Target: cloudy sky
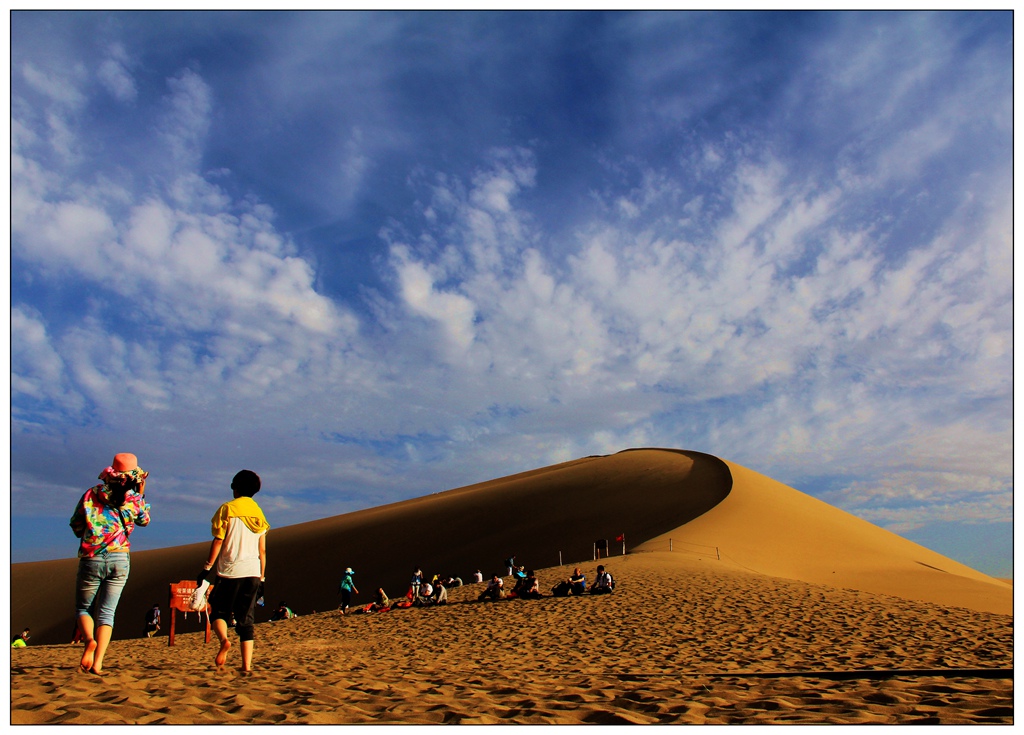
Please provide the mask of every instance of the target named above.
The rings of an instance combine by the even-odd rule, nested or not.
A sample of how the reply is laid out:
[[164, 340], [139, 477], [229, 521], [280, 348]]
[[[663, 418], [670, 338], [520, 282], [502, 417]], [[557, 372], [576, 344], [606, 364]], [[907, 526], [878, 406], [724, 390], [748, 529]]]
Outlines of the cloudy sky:
[[1011, 574], [1012, 464], [1012, 15], [995, 13], [14, 13], [11, 17], [11, 559], [73, 557], [77, 545], [66, 524], [78, 497], [117, 451], [134, 451], [150, 474], [155, 522], [132, 538], [137, 549], [202, 541], [236, 470], [250, 467], [264, 478], [261, 503], [275, 527], [330, 516], [590, 455], [646, 445], [695, 449], [730, 459], [995, 575]]

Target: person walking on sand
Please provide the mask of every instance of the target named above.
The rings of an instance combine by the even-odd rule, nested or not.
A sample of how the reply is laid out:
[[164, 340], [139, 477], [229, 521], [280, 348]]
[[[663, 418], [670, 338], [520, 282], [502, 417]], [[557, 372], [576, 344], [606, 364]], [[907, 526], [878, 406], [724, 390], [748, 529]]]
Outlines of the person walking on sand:
[[207, 561], [200, 576], [201, 580], [214, 569], [216, 578], [209, 603], [212, 611], [213, 628], [220, 642], [220, 648], [215, 658], [216, 667], [224, 667], [231, 645], [228, 636], [228, 621], [234, 619], [235, 627], [241, 645], [242, 673], [251, 673], [254, 644], [255, 609], [266, 574], [266, 537], [270, 527], [261, 509], [252, 498], [261, 488], [261, 480], [257, 474], [249, 470], [242, 470], [234, 476], [231, 485], [234, 499], [221, 505], [212, 518], [212, 539]]
[[130, 571], [130, 535], [136, 526], [146, 526], [150, 521], [150, 506], [144, 498], [147, 473], [140, 468], [134, 454], [119, 452], [98, 477], [103, 482], [88, 489], [78, 502], [69, 525], [80, 540], [78, 555], [79, 562], [76, 580], [76, 605], [78, 630], [86, 646], [80, 664], [81, 670], [103, 676], [103, 661], [111, 639], [117, 605]]
[[355, 573], [351, 567], [346, 567], [343, 577], [339, 584], [339, 589], [342, 599], [340, 608], [343, 616], [346, 614], [350, 606], [353, 594], [359, 594], [358, 590], [355, 586], [353, 576]]

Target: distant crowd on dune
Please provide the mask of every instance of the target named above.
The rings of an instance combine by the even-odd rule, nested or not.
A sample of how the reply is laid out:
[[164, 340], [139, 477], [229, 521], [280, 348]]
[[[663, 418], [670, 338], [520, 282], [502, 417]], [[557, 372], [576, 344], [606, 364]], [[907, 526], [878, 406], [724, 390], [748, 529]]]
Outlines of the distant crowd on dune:
[[[449, 575], [436, 574], [427, 582], [422, 571], [418, 566], [413, 570], [408, 591], [403, 598], [391, 600], [382, 587], [378, 588], [373, 602], [355, 608], [351, 607], [352, 593], [358, 594], [354, 581], [355, 572], [351, 567], [347, 567], [338, 589], [342, 599], [339, 609], [344, 615], [350, 610], [362, 613], [385, 612], [396, 609], [447, 605], [448, 601], [448, 589], [465, 585], [461, 578]], [[481, 601], [489, 600], [536, 599], [543, 597], [536, 574], [532, 569], [528, 571], [524, 565], [517, 565], [514, 554], [505, 560], [505, 576], [511, 577], [513, 582], [511, 589], [506, 591], [503, 575], [498, 572], [493, 572], [477, 599]], [[597, 595], [613, 593], [616, 582], [604, 565], [599, 565], [593, 585], [588, 588], [586, 577], [579, 567], [575, 567], [572, 574], [552, 587], [551, 592], [554, 596], [582, 595], [588, 593]], [[281, 619], [295, 616], [283, 601], [273, 619]], [[483, 584], [485, 579], [478, 568], [470, 580], [469, 584]]]

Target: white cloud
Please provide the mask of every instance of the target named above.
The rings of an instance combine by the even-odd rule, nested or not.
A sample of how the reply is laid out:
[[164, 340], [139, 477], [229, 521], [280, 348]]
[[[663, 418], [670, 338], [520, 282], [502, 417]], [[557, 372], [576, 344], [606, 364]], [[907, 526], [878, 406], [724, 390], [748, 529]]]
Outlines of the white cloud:
[[170, 92], [165, 101], [166, 111], [161, 123], [163, 142], [167, 147], [168, 157], [175, 165], [175, 174], [196, 171], [201, 163], [202, 146], [208, 133], [213, 105], [211, 89], [198, 74], [190, 70], [184, 70], [177, 76], [167, 80]]
[[87, 97], [80, 90], [77, 83], [82, 76], [80, 65], [74, 68], [70, 77], [64, 75], [52, 74], [38, 68], [31, 63], [26, 63], [21, 66], [21, 75], [31, 88], [47, 97], [50, 101], [64, 108], [73, 110], [81, 107], [85, 104]]
[[[13, 307], [11, 311], [11, 395], [30, 398], [35, 404], [33, 411], [39, 411], [53, 419], [53, 414], [63, 411], [74, 414], [84, 405], [80, 395], [70, 389], [65, 362], [56, 346], [51, 343], [51, 339], [44, 322], [40, 316], [29, 309]], [[30, 412], [18, 409], [19, 404], [11, 407], [14, 421], [27, 421], [34, 424], [39, 420], [31, 417]]]
[[[143, 410], [165, 410], [181, 399], [206, 402], [189, 374], [204, 372], [219, 379], [205, 386], [214, 392], [233, 390], [244, 396], [293, 385], [326, 350], [344, 348], [359, 326], [350, 313], [316, 291], [314, 269], [272, 225], [273, 213], [267, 206], [232, 202], [218, 187], [187, 171], [171, 182], [164, 195], [141, 195], [137, 200], [99, 178], [90, 185], [46, 162], [45, 150], [37, 149], [39, 139], [26, 132], [14, 139], [12, 185], [12, 251], [19, 260], [50, 279], [71, 274], [84, 280], [80, 301], [97, 305], [115, 299], [130, 309], [121, 317], [136, 326], [155, 323], [163, 337], [145, 333], [113, 334], [117, 306], [57, 330], [57, 337], [41, 341], [46, 328], [20, 310], [18, 326], [29, 338], [21, 349], [34, 365], [15, 365], [14, 386], [27, 396], [61, 388], [53, 372], [63, 355], [74, 384], [96, 405], [116, 412], [127, 394]], [[169, 155], [179, 168], [202, 147], [210, 107], [209, 90], [198, 76], [188, 71], [173, 80], [172, 123], [162, 128]], [[172, 358], [161, 353], [167, 337], [182, 339]], [[19, 121], [18, 127], [31, 132], [31, 122]], [[25, 351], [33, 343], [39, 346], [32, 355]]]
[[432, 276], [422, 264], [412, 260], [407, 248], [400, 246], [392, 246], [392, 253], [400, 286], [401, 297], [412, 312], [426, 317], [438, 323], [449, 344], [464, 352], [474, 341], [474, 326], [475, 307], [471, 300], [460, 294], [436, 289]]
[[[196, 70], [172, 76], [157, 122], [134, 142], [148, 154], [133, 170], [92, 175], [83, 119], [85, 77], [19, 66], [26, 84], [46, 104], [12, 106], [12, 248], [16, 278], [76, 299], [74, 312], [13, 304], [12, 414], [25, 425], [37, 419], [32, 411], [80, 412], [100, 431], [125, 430], [162, 460], [177, 493], [194, 480], [172, 460], [212, 453], [223, 464], [258, 457], [280, 489], [269, 496], [290, 521], [352, 509], [353, 505], [475, 481], [574, 457], [648, 444], [707, 450], [795, 484], [838, 476], [834, 502], [891, 524], [919, 523], [929, 504], [970, 517], [998, 519], [1007, 510], [1011, 420], [1012, 205], [1009, 182], [983, 168], [948, 184], [952, 204], [909, 235], [902, 234], [892, 181], [913, 181], [961, 140], [965, 126], [951, 116], [955, 101], [929, 109], [898, 134], [872, 117], [880, 108], [901, 112], [933, 71], [911, 64], [886, 81], [883, 61], [899, 43], [887, 36], [851, 60], [853, 70], [825, 102], [850, 95], [869, 110], [849, 124], [857, 138], [840, 146], [838, 160], [813, 170], [753, 128], [687, 143], [678, 154], [633, 160], [633, 188], [587, 181], [594, 208], [541, 201], [550, 142], [493, 150], [475, 171], [438, 173], [420, 201], [421, 219], [394, 211], [377, 256], [383, 287], [321, 282], [318, 259], [328, 249], [305, 230], [291, 237], [268, 206], [240, 198], [232, 171], [203, 172], [203, 159], [224, 101]], [[368, 98], [366, 117], [341, 112], [319, 157], [331, 174], [324, 183], [307, 171], [298, 187], [323, 188], [313, 199], [345, 213], [388, 145], [413, 147], [393, 121], [376, 128], [366, 120], [389, 117], [386, 93]], [[275, 82], [271, 104], [298, 115], [323, 96], [316, 73], [326, 35], [288, 57], [298, 78], [275, 66], [256, 78]], [[144, 106], [126, 54], [113, 48], [98, 77], [115, 98]], [[302, 490], [352, 485], [353, 495], [313, 504]], [[351, 91], [392, 71], [376, 69], [328, 88]], [[677, 58], [667, 51], [650, 84], [670, 79]], [[606, 149], [610, 180], [621, 181], [624, 164]], [[823, 74], [841, 67], [845, 46], [828, 54]], [[388, 179], [422, 181], [431, 174], [402, 171]], [[254, 129], [286, 117], [262, 117], [255, 110]], [[68, 443], [95, 443], [68, 429]], [[725, 89], [705, 93], [724, 101]]]
[[109, 56], [100, 65], [97, 71], [97, 77], [110, 94], [120, 102], [133, 102], [137, 96], [137, 90], [135, 82], [127, 66], [129, 62], [126, 51], [122, 45], [114, 44], [108, 50]]

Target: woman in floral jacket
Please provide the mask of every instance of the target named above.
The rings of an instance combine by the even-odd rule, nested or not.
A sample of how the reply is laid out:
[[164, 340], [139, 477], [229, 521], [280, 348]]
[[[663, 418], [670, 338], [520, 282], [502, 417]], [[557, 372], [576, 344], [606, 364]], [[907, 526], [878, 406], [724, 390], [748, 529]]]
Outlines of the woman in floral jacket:
[[130, 536], [136, 525], [145, 526], [150, 522], [150, 505], [144, 501], [145, 484], [148, 474], [139, 467], [135, 455], [121, 452], [98, 476], [103, 482], [87, 490], [78, 503], [70, 522], [73, 531], [81, 540], [78, 554], [79, 565], [76, 583], [76, 601], [78, 629], [86, 646], [80, 663], [82, 670], [103, 676], [103, 660], [111, 638], [116, 607], [130, 571]]

